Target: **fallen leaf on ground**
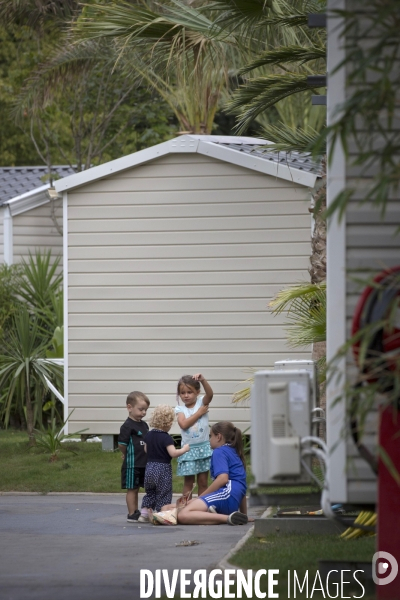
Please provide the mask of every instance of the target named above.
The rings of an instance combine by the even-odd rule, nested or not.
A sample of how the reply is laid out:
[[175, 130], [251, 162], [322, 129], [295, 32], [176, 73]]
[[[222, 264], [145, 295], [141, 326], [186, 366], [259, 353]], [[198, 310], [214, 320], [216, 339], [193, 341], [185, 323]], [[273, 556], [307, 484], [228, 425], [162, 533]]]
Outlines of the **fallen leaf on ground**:
[[196, 540], [182, 540], [184, 541], [175, 544], [175, 546], [179, 547], [182, 546], [192, 546], [200, 544], [200, 542]]

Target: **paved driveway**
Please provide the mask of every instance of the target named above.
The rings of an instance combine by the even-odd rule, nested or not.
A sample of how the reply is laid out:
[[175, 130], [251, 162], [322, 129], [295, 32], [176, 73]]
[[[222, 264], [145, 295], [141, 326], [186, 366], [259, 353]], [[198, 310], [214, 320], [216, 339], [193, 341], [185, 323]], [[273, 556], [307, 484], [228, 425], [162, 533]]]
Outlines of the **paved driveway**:
[[[215, 526], [195, 526], [155, 527], [147, 524], [135, 525], [126, 523], [126, 508], [124, 494], [73, 495], [60, 494], [47, 496], [25, 495], [0, 495], [0, 600], [128, 600], [139, 600], [139, 569], [190, 569], [213, 568], [242, 537], [251, 526], [232, 527], [225, 525]], [[175, 547], [184, 540], [198, 540], [201, 544], [188, 547]]]

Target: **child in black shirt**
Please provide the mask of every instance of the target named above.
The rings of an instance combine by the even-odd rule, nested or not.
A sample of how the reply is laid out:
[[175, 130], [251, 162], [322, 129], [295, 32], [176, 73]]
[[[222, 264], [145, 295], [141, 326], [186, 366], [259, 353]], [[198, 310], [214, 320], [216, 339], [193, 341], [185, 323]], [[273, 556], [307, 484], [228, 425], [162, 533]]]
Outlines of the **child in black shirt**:
[[181, 449], [175, 449], [174, 441], [168, 433], [172, 426], [175, 416], [175, 411], [171, 406], [165, 405], [160, 405], [155, 408], [151, 419], [151, 426], [155, 427], [146, 435], [145, 440], [147, 455], [147, 461], [144, 485], [146, 493], [142, 501], [141, 514], [139, 518], [139, 522], [145, 522], [149, 521], [148, 510], [160, 511], [164, 505], [170, 504], [172, 500], [172, 476], [171, 459], [182, 455], [190, 450], [189, 444], [184, 445]]
[[126, 499], [128, 510], [127, 522], [137, 522], [140, 516], [140, 510], [138, 510], [138, 495], [139, 487], [144, 487], [144, 480], [147, 457], [145, 450], [144, 436], [148, 433], [149, 429], [148, 425], [141, 419], [145, 416], [150, 403], [148, 397], [143, 393], [135, 391], [130, 393], [127, 398], [126, 402], [128, 413], [128, 417], [121, 427], [118, 439], [118, 445], [123, 457], [123, 463], [121, 471], [121, 488], [127, 490]]

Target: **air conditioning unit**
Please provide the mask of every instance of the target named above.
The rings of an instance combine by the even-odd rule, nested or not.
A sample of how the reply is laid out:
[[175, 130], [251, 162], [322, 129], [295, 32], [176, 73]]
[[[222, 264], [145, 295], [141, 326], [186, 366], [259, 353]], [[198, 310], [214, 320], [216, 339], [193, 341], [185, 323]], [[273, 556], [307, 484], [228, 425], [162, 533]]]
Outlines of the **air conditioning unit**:
[[[311, 435], [311, 380], [310, 373], [305, 370], [275, 370], [273, 371], [260, 371], [255, 374], [251, 395], [251, 466], [257, 485], [288, 485], [309, 484], [311, 479], [308, 473], [301, 463], [300, 454], [300, 438]], [[310, 457], [306, 457], [307, 463], [310, 467]]]
[[315, 361], [311, 360], [292, 360], [286, 359], [274, 363], [274, 370], [304, 370], [308, 372], [310, 376], [311, 382], [311, 410], [316, 409], [318, 402], [318, 396], [319, 390], [317, 378], [317, 372], [316, 365]]

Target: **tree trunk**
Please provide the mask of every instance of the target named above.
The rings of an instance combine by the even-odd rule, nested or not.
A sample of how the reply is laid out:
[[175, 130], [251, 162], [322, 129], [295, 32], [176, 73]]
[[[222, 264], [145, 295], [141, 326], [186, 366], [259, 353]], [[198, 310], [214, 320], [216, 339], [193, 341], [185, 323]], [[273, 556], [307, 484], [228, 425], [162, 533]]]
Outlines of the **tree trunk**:
[[311, 245], [312, 253], [310, 257], [310, 261], [311, 265], [309, 271], [311, 278], [311, 282], [314, 284], [318, 284], [326, 280], [326, 220], [322, 216], [326, 209], [326, 181], [316, 193], [314, 198], [315, 202], [314, 208], [310, 209], [314, 218], [314, 229], [311, 241]]
[[[312, 284], [319, 284], [326, 280], [326, 233], [327, 235], [326, 221], [323, 215], [326, 209], [326, 181], [324, 177], [324, 183], [317, 191], [314, 197], [314, 208], [310, 209], [314, 218], [314, 228], [311, 241], [311, 245], [312, 253], [310, 257], [310, 266], [309, 271]], [[313, 344], [312, 360], [316, 361], [326, 355], [326, 342], [318, 342]], [[319, 406], [326, 411], [326, 401], [325, 386], [320, 384], [319, 395]], [[326, 430], [325, 425], [321, 424], [319, 432], [321, 437], [325, 439]]]

